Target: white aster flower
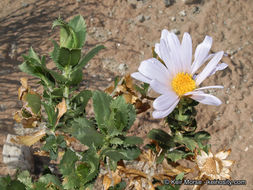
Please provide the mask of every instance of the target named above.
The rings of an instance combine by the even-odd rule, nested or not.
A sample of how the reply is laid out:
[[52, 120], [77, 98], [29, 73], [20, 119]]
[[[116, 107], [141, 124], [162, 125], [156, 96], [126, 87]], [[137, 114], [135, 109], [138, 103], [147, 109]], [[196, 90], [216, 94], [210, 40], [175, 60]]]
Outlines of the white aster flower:
[[208, 154], [202, 150], [201, 151], [201, 155], [197, 155], [196, 158], [196, 162], [200, 173], [199, 174], [199, 179], [206, 178], [212, 180], [218, 179], [221, 180], [226, 179], [230, 179], [230, 169], [229, 169], [234, 163], [234, 161], [230, 160], [225, 160], [228, 156], [230, 154], [231, 150], [225, 151], [221, 151], [214, 155], [210, 150]]
[[[228, 65], [224, 63], [218, 64], [223, 56], [224, 52], [222, 51], [212, 54], [208, 54], [212, 44], [212, 37], [206, 36], [203, 42], [197, 46], [194, 57], [194, 60], [192, 64], [192, 41], [190, 36], [188, 33], [184, 33], [183, 39], [181, 45], [178, 37], [173, 33], [167, 31], [169, 30], [163, 30], [161, 36], [160, 43], [155, 44], [155, 51], [165, 64], [163, 64], [158, 60], [154, 58], [149, 59], [142, 62], [141, 63], [138, 69], [139, 72], [132, 73], [132, 77], [143, 82], [148, 83], [153, 90], [161, 94], [153, 103], [154, 110], [153, 115], [154, 118], [161, 118], [165, 117], [171, 113], [177, 105], [182, 96], [188, 96], [200, 103], [219, 106], [222, 102], [218, 98], [212, 95], [204, 93], [202, 90], [212, 88], [223, 88], [223, 86], [209, 86], [198, 88], [201, 83], [209, 76], [213, 75], [216, 71], [225, 69]], [[202, 72], [197, 75], [195, 73], [207, 60], [210, 60]]]

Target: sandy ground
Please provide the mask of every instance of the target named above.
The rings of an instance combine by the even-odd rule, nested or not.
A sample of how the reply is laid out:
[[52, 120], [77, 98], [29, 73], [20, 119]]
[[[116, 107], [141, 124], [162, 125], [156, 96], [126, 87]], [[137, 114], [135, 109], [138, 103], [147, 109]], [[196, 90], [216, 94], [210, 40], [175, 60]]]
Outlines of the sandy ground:
[[[232, 148], [232, 152], [229, 158], [237, 162], [232, 169], [232, 179], [239, 180], [247, 180], [247, 186], [208, 186], [202, 189], [253, 189], [253, 102], [252, 94], [253, 80], [253, 34], [253, 0], [206, 0], [195, 4], [187, 5], [181, 0], [174, 1], [172, 5], [165, 7], [164, 0], [78, 0], [1, 0], [0, 5], [0, 126], [0, 153], [4, 142], [7, 133], [16, 133], [13, 129], [14, 123], [12, 115], [20, 106], [17, 97], [17, 92], [20, 77], [27, 76], [19, 71], [17, 67], [22, 61], [21, 55], [28, 52], [28, 48], [32, 46], [41, 55], [45, 55], [52, 47], [51, 39], [59, 34], [51, 30], [51, 24], [59, 16], [67, 20], [77, 14], [83, 15], [87, 23], [88, 33], [87, 41], [84, 52], [98, 44], [104, 44], [107, 48], [92, 60], [85, 72], [83, 85], [92, 89], [104, 89], [112, 81], [114, 76], [136, 71], [141, 61], [152, 56], [151, 49], [160, 38], [161, 29], [174, 30], [181, 39], [183, 32], [189, 32], [192, 37], [194, 47], [204, 39], [205, 35], [213, 36], [212, 52], [223, 50], [229, 55], [222, 60], [228, 64], [229, 68], [207, 79], [203, 85], [224, 85], [225, 89], [217, 91], [210, 91], [215, 94], [223, 101], [223, 105], [217, 107], [198, 105], [198, 128], [209, 131], [212, 137], [211, 142], [213, 151]], [[144, 137], [152, 127], [158, 127], [160, 120], [153, 120], [149, 112], [139, 116], [131, 132]], [[2, 163], [2, 159], [0, 154], [0, 175], [6, 174], [7, 170]], [[36, 87], [36, 80], [30, 77], [33, 87]], [[52, 64], [48, 58], [50, 68]]]

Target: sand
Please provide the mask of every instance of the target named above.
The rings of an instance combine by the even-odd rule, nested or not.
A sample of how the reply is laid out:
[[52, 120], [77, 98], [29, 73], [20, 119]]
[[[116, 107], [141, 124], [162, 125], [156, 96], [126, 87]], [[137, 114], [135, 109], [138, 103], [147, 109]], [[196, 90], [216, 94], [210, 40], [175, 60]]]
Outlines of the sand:
[[[108, 47], [101, 52], [89, 63], [88, 68], [84, 70], [84, 77], [83, 86], [92, 89], [103, 89], [108, 86], [115, 76], [136, 71], [141, 61], [152, 57], [151, 49], [155, 43], [159, 42], [161, 30], [166, 29], [175, 31], [181, 39], [184, 32], [188, 32], [192, 35], [194, 49], [204, 38], [206, 34], [213, 37], [212, 53], [222, 50], [228, 54], [221, 60], [230, 66], [224, 71], [220, 72], [206, 80], [202, 85], [224, 85], [224, 89], [210, 92], [220, 98], [224, 103], [218, 107], [198, 105], [198, 128], [209, 131], [212, 137], [210, 141], [213, 151], [232, 148], [232, 152], [229, 158], [236, 161], [231, 174], [233, 180], [247, 180], [247, 186], [207, 186], [202, 189], [253, 189], [253, 100], [252, 96], [253, 80], [253, 34], [253, 0], [206, 0], [199, 3], [187, 5], [180, 0], [175, 1], [172, 5], [166, 7], [163, 0], [78, 0], [67, 0], [63, 1], [57, 0], [1, 0], [0, 5], [0, 122], [0, 153], [7, 133], [15, 134], [13, 127], [15, 123], [12, 116], [21, 106], [17, 98], [17, 90], [19, 86], [19, 78], [27, 75], [19, 71], [17, 67], [22, 61], [21, 55], [27, 53], [30, 45], [41, 55], [47, 55], [47, 51], [52, 50], [52, 44], [50, 40], [58, 36], [57, 29], [51, 31], [51, 24], [59, 15], [64, 19], [68, 20], [77, 14], [82, 14], [87, 23], [88, 33], [86, 45], [83, 51], [84, 53], [96, 45], [102, 44]], [[152, 109], [148, 113], [139, 115], [131, 131], [143, 138], [151, 128], [164, 125], [162, 121], [153, 119], [151, 115]], [[0, 175], [6, 175], [7, 171], [0, 154]], [[33, 87], [37, 87], [35, 78], [29, 77]], [[52, 68], [52, 63], [48, 58], [48, 67]]]

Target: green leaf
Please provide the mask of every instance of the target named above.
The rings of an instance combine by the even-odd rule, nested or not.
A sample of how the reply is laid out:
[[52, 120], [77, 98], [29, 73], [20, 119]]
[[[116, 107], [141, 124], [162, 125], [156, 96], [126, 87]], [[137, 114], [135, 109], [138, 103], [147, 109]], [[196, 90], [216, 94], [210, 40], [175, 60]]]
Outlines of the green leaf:
[[75, 103], [77, 107], [80, 107], [81, 106], [83, 110], [84, 110], [89, 100], [92, 96], [92, 92], [89, 90], [84, 90], [82, 91], [78, 94], [73, 97], [71, 101]]
[[75, 33], [77, 37], [77, 45], [76, 47], [81, 49], [84, 44], [86, 36], [86, 25], [84, 20], [82, 16], [79, 15], [73, 18], [73, 19], [69, 21], [69, 26], [71, 26]]
[[60, 48], [56, 41], [53, 40], [52, 42], [54, 45], [54, 49], [50, 54], [51, 57], [54, 62], [59, 70], [63, 71], [64, 70], [64, 66], [63, 68], [59, 63], [59, 56]]
[[178, 161], [179, 160], [183, 159], [189, 156], [194, 156], [194, 153], [190, 152], [187, 153], [183, 151], [179, 150], [175, 150], [171, 151], [167, 151], [169, 152], [165, 154], [165, 158], [166, 157], [170, 159], [174, 162]]
[[176, 180], [182, 180], [184, 176], [184, 172], [181, 173], [176, 176]]
[[68, 23], [66, 23], [60, 19], [56, 20], [53, 24], [53, 28], [56, 26], [60, 26], [60, 43], [61, 47], [65, 47], [70, 49], [77, 48], [81, 48], [83, 45], [85, 40], [86, 30], [85, 22], [82, 16], [76, 16]]
[[104, 150], [102, 154], [109, 157], [111, 159], [116, 162], [117, 162], [122, 159], [123, 160], [132, 160], [137, 159], [141, 152], [139, 149], [140, 148], [122, 149], [123, 148], [116, 149], [108, 148]]
[[188, 137], [184, 137], [180, 132], [177, 132], [174, 139], [175, 141], [176, 142], [182, 144], [183, 144], [192, 151], [196, 148], [197, 143], [196, 142], [193, 138]]
[[53, 127], [54, 127], [56, 123], [58, 114], [58, 108], [56, 112], [55, 113], [55, 108], [51, 105], [47, 104], [43, 102], [42, 103], [48, 116], [48, 121], [52, 128]]
[[127, 185], [125, 181], [123, 181], [121, 182], [115, 186], [114, 187], [110, 187], [109, 190], [124, 190], [125, 189]]
[[123, 140], [117, 137], [115, 137], [111, 139], [110, 142], [111, 144], [120, 145], [121, 145], [125, 142]]
[[166, 155], [166, 157], [173, 161], [174, 162], [175, 162], [184, 158], [185, 152], [184, 152], [180, 150], [175, 150], [168, 152]]
[[86, 183], [90, 182], [95, 179], [99, 172], [99, 157], [95, 149], [94, 148], [90, 148], [90, 149], [86, 151], [84, 155], [84, 159], [85, 163], [81, 164], [77, 167], [77, 173], [81, 180], [83, 185], [88, 184]]
[[167, 144], [168, 141], [170, 141], [171, 137], [169, 134], [164, 131], [160, 129], [153, 129], [148, 133], [147, 137], [151, 139], [159, 142], [163, 144]]
[[127, 105], [123, 96], [119, 96], [111, 102], [110, 107], [111, 112], [110, 117], [108, 121], [108, 134], [112, 135], [111, 136], [119, 134], [121, 131], [122, 133], [124, 129], [128, 124], [128, 103]]
[[38, 114], [40, 112], [41, 108], [41, 97], [37, 94], [35, 94], [27, 93], [25, 97], [26, 101], [28, 102], [28, 106], [31, 107], [32, 111], [34, 114]]
[[58, 135], [60, 136], [49, 135], [46, 139], [46, 143], [42, 148], [42, 150], [47, 151], [50, 153], [50, 157], [52, 160], [56, 160], [58, 157], [58, 147], [65, 148], [66, 148], [66, 143], [64, 139], [64, 136]]
[[208, 132], [204, 131], [200, 131], [196, 133], [195, 132], [194, 139], [196, 139], [198, 141], [203, 141], [211, 139], [210, 138], [210, 134]]
[[31, 58], [35, 59], [37, 62], [41, 64], [41, 61], [37, 54], [35, 53], [32, 47], [31, 47], [29, 51], [28, 57], [29, 56]]
[[76, 163], [78, 160], [78, 158], [74, 152], [68, 149], [65, 153], [59, 165], [59, 169], [64, 178], [64, 184], [63, 182], [64, 189], [75, 189], [76, 186], [79, 186], [80, 183], [79, 178], [76, 174], [75, 171], [75, 167]]
[[50, 184], [52, 185], [53, 184], [57, 189], [62, 190], [62, 186], [60, 181], [59, 180], [56, 176], [50, 174], [46, 174], [46, 175], [40, 177], [38, 181], [39, 182], [45, 184], [44, 187], [45, 188]]
[[81, 56], [81, 49], [72, 49], [70, 50], [66, 48], [62, 47], [63, 48], [60, 48], [59, 52], [59, 56], [58, 61], [60, 65], [64, 67], [69, 66], [76, 66], [74, 65], [78, 64], [79, 60]]
[[48, 71], [58, 83], [64, 83], [68, 80], [65, 78], [66, 77], [61, 74], [53, 70], [48, 70]]
[[112, 97], [111, 97], [107, 94], [103, 92], [98, 91], [94, 91], [93, 94], [92, 98], [93, 100], [93, 105], [95, 114], [95, 118], [97, 122], [98, 126], [101, 131], [101, 132], [105, 133], [106, 129], [106, 125], [105, 124], [108, 119], [110, 116], [111, 111], [110, 110], [110, 104], [112, 100]]
[[69, 82], [66, 84], [73, 85], [77, 85], [81, 82], [83, 78], [83, 74], [81, 69], [80, 69], [73, 71], [70, 75]]
[[76, 64], [75, 70], [80, 69], [82, 69], [95, 55], [101, 50], [105, 48], [103, 45], [100, 45], [94, 48], [84, 56], [78, 64], [77, 66]]
[[25, 184], [26, 187], [32, 188], [33, 186], [32, 179], [28, 171], [24, 171], [22, 172], [18, 175], [17, 179], [24, 184]]
[[54, 85], [54, 79], [48, 72], [46, 68], [45, 69], [43, 65], [37, 65], [37, 61], [34, 60], [34, 59], [30, 59], [25, 61], [20, 65], [18, 66], [21, 71], [31, 75], [35, 77], [39, 78], [43, 81], [46, 86], [49, 86], [53, 87]]
[[90, 147], [93, 145], [96, 147], [102, 146], [104, 142], [104, 135], [100, 134], [95, 128], [93, 123], [85, 118], [77, 118], [79, 119], [75, 119], [72, 125], [72, 132], [71, 134], [78, 139], [81, 143]]
[[139, 137], [133, 136], [127, 136], [124, 141], [125, 144], [134, 145], [139, 145], [143, 143], [143, 139]]
[[136, 111], [133, 105], [129, 104], [128, 105], [127, 107], [128, 111], [128, 122], [124, 129], [124, 131], [128, 131], [130, 129], [134, 122], [136, 117]]
[[52, 97], [57, 98], [62, 98], [63, 96], [63, 90], [65, 89], [61, 88], [54, 88], [54, 89], [51, 93]]
[[55, 26], [60, 26], [60, 46], [63, 47], [71, 49], [77, 47], [77, 37], [72, 28], [66, 23], [63, 20], [59, 19], [55, 21], [54, 20], [52, 28], [57, 27]]

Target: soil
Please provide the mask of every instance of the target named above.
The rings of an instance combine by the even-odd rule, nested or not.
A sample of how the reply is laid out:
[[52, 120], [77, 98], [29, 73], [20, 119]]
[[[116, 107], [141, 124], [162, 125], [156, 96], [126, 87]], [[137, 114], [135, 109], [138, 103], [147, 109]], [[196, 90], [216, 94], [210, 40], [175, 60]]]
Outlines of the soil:
[[[206, 80], [203, 85], [224, 85], [224, 90], [210, 91], [223, 101], [222, 105], [218, 107], [199, 105], [197, 119], [199, 129], [206, 130], [211, 133], [211, 142], [213, 152], [223, 149], [232, 149], [229, 159], [236, 161], [231, 174], [233, 180], [247, 180], [247, 186], [206, 186], [202, 189], [253, 189], [253, 100], [252, 96], [253, 80], [253, 11], [253, 0], [215, 0], [195, 1], [191, 4], [185, 4], [183, 0], [168, 1], [172, 4], [166, 7], [163, 0], [64, 0], [0, 0], [0, 86], [0, 153], [6, 137], [8, 133], [15, 134], [13, 115], [21, 106], [17, 96], [17, 90], [20, 85], [19, 79], [27, 75], [19, 71], [18, 66], [22, 61], [22, 54], [26, 54], [31, 45], [41, 55], [47, 55], [48, 67], [53, 68], [52, 64], [47, 53], [52, 50], [53, 46], [51, 40], [58, 36], [58, 29], [51, 30], [52, 22], [60, 16], [67, 21], [75, 15], [80, 14], [86, 19], [88, 35], [84, 53], [98, 44], [106, 45], [106, 49], [102, 51], [92, 60], [84, 71], [84, 78], [83, 85], [91, 89], [104, 89], [108, 86], [115, 76], [136, 71], [141, 61], [149, 58], [153, 55], [151, 49], [159, 40], [162, 29], [174, 30], [181, 39], [184, 32], [189, 32], [192, 36], [194, 48], [208, 35], [213, 37], [212, 52], [223, 50], [228, 54], [222, 61], [227, 63], [229, 67]], [[153, 128], [158, 128], [163, 125], [163, 121], [152, 119], [151, 110], [144, 114], [140, 114], [133, 127], [131, 132], [143, 137]], [[6, 175], [8, 171], [2, 162], [1, 152], [0, 155], [0, 175]], [[29, 76], [29, 81], [33, 88], [38, 87], [37, 80]]]

